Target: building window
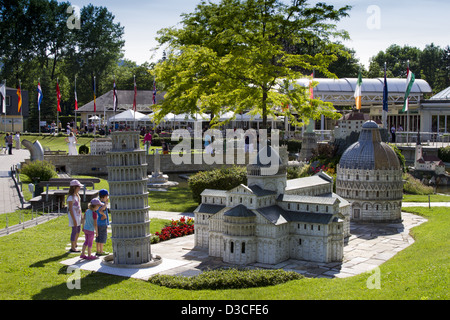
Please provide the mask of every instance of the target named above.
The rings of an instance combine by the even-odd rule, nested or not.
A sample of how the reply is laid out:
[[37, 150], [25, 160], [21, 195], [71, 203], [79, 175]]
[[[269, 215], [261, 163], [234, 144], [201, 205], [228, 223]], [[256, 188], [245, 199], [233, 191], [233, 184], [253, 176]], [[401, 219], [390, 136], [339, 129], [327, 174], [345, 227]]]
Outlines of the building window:
[[304, 224], [304, 228], [306, 231], [307, 226], [308, 225]]
[[328, 206], [326, 206], [326, 212], [328, 212], [329, 208], [328, 210]]
[[245, 254], [245, 242], [243, 242], [241, 246], [241, 253], [244, 254]]
[[230, 244], [230, 253], [234, 253], [234, 242], [231, 241]]
[[320, 224], [318, 227], [318, 231], [320, 231]]
[[302, 239], [299, 239], [299, 245], [302, 245]]
[[313, 230], [313, 225], [311, 225], [311, 230]]

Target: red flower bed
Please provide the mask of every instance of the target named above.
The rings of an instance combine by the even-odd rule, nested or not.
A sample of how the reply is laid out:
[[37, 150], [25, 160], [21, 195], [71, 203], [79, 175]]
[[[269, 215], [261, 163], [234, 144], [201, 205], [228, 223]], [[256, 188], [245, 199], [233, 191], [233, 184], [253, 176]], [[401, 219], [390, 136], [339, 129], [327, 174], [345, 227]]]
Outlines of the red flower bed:
[[168, 240], [171, 239], [184, 236], [189, 235], [194, 233], [194, 220], [191, 218], [182, 217], [180, 220], [172, 220], [171, 224], [162, 229], [161, 232], [156, 232], [155, 235], [159, 237], [160, 241]]

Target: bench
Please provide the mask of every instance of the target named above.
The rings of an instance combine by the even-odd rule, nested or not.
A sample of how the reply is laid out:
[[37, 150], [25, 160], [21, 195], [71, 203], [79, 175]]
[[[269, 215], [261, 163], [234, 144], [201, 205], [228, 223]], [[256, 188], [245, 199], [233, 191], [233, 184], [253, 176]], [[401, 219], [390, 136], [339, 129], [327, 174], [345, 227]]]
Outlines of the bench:
[[[39, 182], [38, 186], [45, 187], [45, 191], [41, 193], [41, 195], [29, 200], [33, 208], [40, 206], [44, 203], [47, 204], [52, 203], [60, 208], [65, 208], [65, 197], [67, 196], [70, 186], [70, 182], [74, 179], [70, 178], [53, 178], [48, 181]], [[98, 197], [99, 193], [99, 190], [94, 190], [95, 183], [99, 183], [101, 179], [95, 178], [81, 178], [77, 179], [84, 186], [80, 192], [82, 203], [82, 207], [83, 209], [87, 207], [86, 203], [90, 202], [92, 199]], [[50, 187], [57, 187], [57, 190], [49, 190]], [[92, 190], [87, 190], [87, 187], [92, 187]], [[62, 187], [64, 189], [59, 189]]]

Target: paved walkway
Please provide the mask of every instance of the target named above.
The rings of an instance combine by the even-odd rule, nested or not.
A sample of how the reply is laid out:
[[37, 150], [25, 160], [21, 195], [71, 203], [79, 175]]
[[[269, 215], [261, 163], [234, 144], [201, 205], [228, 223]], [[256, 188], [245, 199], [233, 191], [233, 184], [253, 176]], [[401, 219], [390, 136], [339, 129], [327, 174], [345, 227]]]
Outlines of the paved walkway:
[[9, 213], [15, 212], [16, 210], [21, 208], [20, 200], [14, 183], [10, 175], [10, 170], [13, 165], [17, 165], [25, 160], [30, 158], [30, 153], [28, 150], [24, 149], [19, 150], [13, 149], [13, 155], [4, 154], [0, 154], [0, 214]]
[[[281, 269], [297, 272], [307, 277], [344, 278], [370, 271], [377, 267], [414, 242], [413, 238], [409, 235], [410, 229], [428, 220], [422, 217], [407, 213], [402, 213], [403, 222], [394, 224], [365, 224], [351, 223], [351, 235], [344, 249], [344, 259], [342, 263], [319, 263], [296, 260], [291, 259], [276, 265], [256, 263], [247, 266], [251, 268]], [[142, 269], [129, 269], [109, 267], [101, 264], [101, 259], [90, 261], [80, 259], [78, 254], [74, 254], [73, 258], [61, 262], [62, 264], [76, 266], [82, 269], [135, 278], [146, 280], [154, 274], [162, 274], [191, 276], [196, 275], [206, 270], [222, 267], [230, 267], [234, 265], [222, 262], [220, 258], [208, 257], [208, 250], [199, 250], [194, 247], [194, 235], [193, 235], [162, 242], [151, 245], [152, 254], [161, 256], [163, 263], [155, 267]], [[167, 212], [165, 218], [170, 219], [179, 217], [179, 215]], [[80, 247], [85, 238], [79, 238]], [[159, 212], [157, 217], [162, 217], [165, 213]]]

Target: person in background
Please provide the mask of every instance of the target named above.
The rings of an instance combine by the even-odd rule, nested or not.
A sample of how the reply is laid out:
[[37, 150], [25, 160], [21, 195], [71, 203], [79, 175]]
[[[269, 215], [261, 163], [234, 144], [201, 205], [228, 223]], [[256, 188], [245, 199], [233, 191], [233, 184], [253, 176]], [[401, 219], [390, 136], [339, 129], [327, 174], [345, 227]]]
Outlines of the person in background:
[[14, 137], [14, 139], [16, 143], [16, 149], [19, 150], [20, 150], [20, 132], [17, 131]]

